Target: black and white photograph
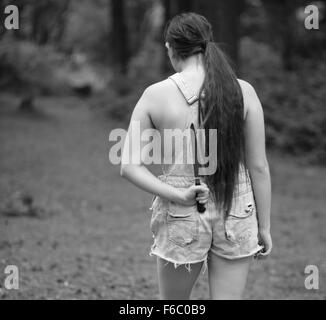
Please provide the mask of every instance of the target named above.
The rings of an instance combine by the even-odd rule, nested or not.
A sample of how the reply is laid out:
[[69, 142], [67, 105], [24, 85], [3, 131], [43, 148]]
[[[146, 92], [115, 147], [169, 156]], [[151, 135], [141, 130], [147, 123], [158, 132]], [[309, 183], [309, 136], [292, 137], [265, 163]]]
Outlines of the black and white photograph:
[[[205, 300], [326, 300], [326, 1], [287, 0], [0, 0], [0, 300], [105, 300], [120, 301], [115, 313], [125, 317], [148, 318], [156, 316], [205, 315]], [[145, 304], [149, 301], [191, 300], [195, 303], [166, 303], [160, 310]]]

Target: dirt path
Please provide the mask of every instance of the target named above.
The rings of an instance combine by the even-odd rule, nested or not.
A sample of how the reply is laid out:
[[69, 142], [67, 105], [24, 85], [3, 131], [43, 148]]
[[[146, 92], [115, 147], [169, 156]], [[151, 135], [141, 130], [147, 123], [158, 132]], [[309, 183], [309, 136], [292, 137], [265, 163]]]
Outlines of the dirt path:
[[[118, 167], [111, 165], [108, 156], [108, 134], [117, 124], [103, 118], [103, 114], [89, 109], [85, 102], [75, 98], [49, 99], [38, 100], [37, 106], [42, 113], [37, 117], [30, 117], [18, 114], [11, 106], [0, 109], [0, 148], [1, 152], [0, 169], [0, 204], [4, 204], [14, 191], [26, 191], [33, 195], [37, 203], [45, 209], [44, 215], [38, 218], [22, 217], [11, 218], [0, 214], [0, 284], [3, 284], [5, 265], [16, 264], [20, 271], [20, 290], [0, 289], [0, 298], [89, 299], [97, 298], [112, 299], [158, 299], [157, 291], [155, 261], [148, 253], [152, 239], [149, 229], [149, 203], [151, 197], [120, 178]], [[250, 299], [319, 299], [326, 298], [326, 256], [325, 252], [326, 234], [325, 200], [322, 190], [326, 176], [326, 169], [304, 167], [278, 157], [271, 157], [271, 163], [274, 193], [273, 206], [274, 254], [268, 262], [256, 263], [252, 268], [246, 295]], [[320, 289], [314, 292], [304, 289], [304, 267], [309, 264], [316, 264], [320, 270]], [[208, 290], [204, 274], [197, 283], [192, 298], [197, 299], [208, 299]]]

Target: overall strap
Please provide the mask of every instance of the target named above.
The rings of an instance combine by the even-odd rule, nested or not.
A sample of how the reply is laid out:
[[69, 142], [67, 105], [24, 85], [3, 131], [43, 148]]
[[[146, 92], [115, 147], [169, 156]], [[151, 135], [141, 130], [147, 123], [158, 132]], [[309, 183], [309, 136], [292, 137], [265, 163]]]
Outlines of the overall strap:
[[191, 105], [199, 99], [197, 94], [193, 93], [193, 92], [188, 86], [184, 79], [180, 73], [176, 73], [171, 76], [168, 78], [175, 82], [180, 91], [183, 95], [189, 105]]

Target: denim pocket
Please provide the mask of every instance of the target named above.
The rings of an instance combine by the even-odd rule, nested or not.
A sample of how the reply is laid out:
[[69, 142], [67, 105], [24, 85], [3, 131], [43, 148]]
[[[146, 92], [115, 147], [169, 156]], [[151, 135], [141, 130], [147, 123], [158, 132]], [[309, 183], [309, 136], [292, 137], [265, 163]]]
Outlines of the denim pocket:
[[196, 206], [184, 206], [177, 204], [173, 202], [170, 202], [168, 207], [167, 214], [167, 227], [168, 239], [175, 244], [182, 247], [189, 245], [198, 239], [199, 231], [199, 222], [197, 214], [197, 210]]
[[252, 237], [256, 223], [256, 208], [253, 193], [250, 189], [248, 192], [240, 194], [239, 196], [233, 198], [232, 206], [228, 216], [225, 221], [225, 232], [226, 238], [230, 241], [234, 243], [240, 243], [244, 242], [248, 240]]

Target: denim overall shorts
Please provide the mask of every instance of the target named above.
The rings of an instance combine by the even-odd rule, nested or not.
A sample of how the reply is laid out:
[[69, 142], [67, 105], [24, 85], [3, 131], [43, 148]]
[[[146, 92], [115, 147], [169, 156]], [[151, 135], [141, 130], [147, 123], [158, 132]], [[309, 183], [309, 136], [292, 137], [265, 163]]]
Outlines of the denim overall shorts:
[[[150, 209], [152, 213], [150, 224], [153, 240], [149, 255], [162, 258], [174, 264], [175, 268], [183, 264], [190, 273], [192, 263], [204, 262], [203, 274], [205, 272], [209, 255], [213, 254], [226, 259], [234, 259], [252, 256], [259, 252], [263, 247], [258, 244], [258, 222], [254, 195], [249, 175], [242, 164], [232, 202], [231, 210], [226, 218], [223, 210], [218, 208], [211, 194], [207, 203], [205, 213], [199, 213], [196, 206], [185, 206], [154, 195]], [[186, 150], [175, 150], [176, 158], [175, 164], [162, 164], [163, 175], [157, 177], [162, 181], [177, 188], [187, 188], [195, 183], [194, 170], [192, 164], [181, 164], [177, 160]], [[194, 95], [179, 72], [168, 78], [176, 84], [191, 108], [187, 122], [187, 127], [192, 123], [197, 125], [198, 107], [198, 97]]]

